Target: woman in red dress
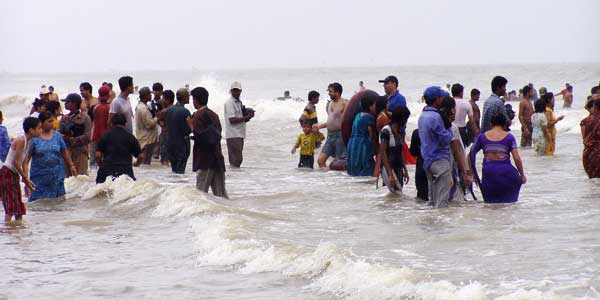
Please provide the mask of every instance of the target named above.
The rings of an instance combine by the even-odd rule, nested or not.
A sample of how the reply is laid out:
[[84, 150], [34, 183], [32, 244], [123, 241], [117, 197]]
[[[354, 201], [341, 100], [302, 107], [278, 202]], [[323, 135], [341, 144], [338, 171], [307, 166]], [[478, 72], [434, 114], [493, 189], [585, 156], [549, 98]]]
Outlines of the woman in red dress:
[[600, 178], [600, 95], [598, 94], [592, 98], [593, 104], [591, 110], [591, 114], [581, 122], [581, 127], [584, 147], [583, 154], [583, 165], [586, 172], [590, 178]]

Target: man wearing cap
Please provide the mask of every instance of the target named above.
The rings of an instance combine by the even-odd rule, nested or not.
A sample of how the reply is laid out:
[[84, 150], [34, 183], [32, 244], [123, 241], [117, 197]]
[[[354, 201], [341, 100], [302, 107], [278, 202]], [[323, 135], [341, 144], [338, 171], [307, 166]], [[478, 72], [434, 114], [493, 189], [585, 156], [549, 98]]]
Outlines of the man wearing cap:
[[47, 87], [43, 85], [40, 90], [39, 96], [40, 97], [35, 99], [31, 109], [30, 114], [31, 117], [35, 117], [37, 118], [41, 112], [45, 111], [45, 103], [49, 100], [50, 92]]
[[155, 145], [158, 141], [157, 120], [152, 114], [148, 106], [148, 102], [150, 102], [152, 97], [152, 93], [149, 87], [142, 87], [139, 91], [139, 97], [140, 99], [135, 109], [136, 135], [142, 151], [140, 156], [134, 166], [138, 166], [142, 163], [147, 165], [151, 164], [153, 154]]
[[384, 90], [386, 94], [388, 100], [388, 104], [387, 109], [391, 117], [391, 113], [395, 107], [399, 106], [407, 106], [406, 100], [404, 96], [398, 92], [398, 81], [397, 77], [391, 75], [378, 82], [383, 83]]
[[126, 126], [125, 127], [128, 132], [133, 134], [133, 111], [128, 97], [133, 91], [133, 78], [129, 76], [124, 76], [119, 79], [119, 85], [121, 92], [117, 98], [111, 102], [110, 106], [109, 121], [109, 127], [113, 126], [112, 125], [110, 120], [114, 114], [119, 113], [124, 114], [127, 120]]
[[433, 86], [426, 89], [423, 96], [427, 104], [420, 116], [418, 122], [418, 133], [421, 143], [421, 153], [423, 160], [423, 167], [426, 172], [429, 188], [429, 195], [431, 200], [431, 204], [436, 208], [447, 207], [452, 183], [452, 176], [449, 156], [449, 147], [453, 136], [450, 128], [452, 124], [449, 119], [445, 119], [439, 114], [438, 110], [441, 106], [443, 97], [448, 96], [448, 93], [437, 86]]
[[237, 168], [241, 166], [243, 159], [243, 154], [244, 140], [246, 136], [246, 122], [249, 122], [254, 116], [254, 111], [251, 109], [246, 109], [241, 102], [240, 98], [242, 91], [242, 87], [240, 82], [234, 81], [231, 85], [230, 89], [231, 97], [225, 102], [224, 107], [226, 134], [226, 140], [228, 151], [228, 159], [231, 166]]
[[[504, 101], [500, 97], [506, 96], [506, 89], [507, 81], [505, 77], [499, 76], [495, 76], [491, 83], [491, 87], [493, 94], [485, 101], [483, 106], [481, 128], [481, 133], [484, 133], [492, 128], [491, 123], [491, 118], [498, 114], [503, 114], [506, 118], [506, 120], [510, 120], [508, 113], [507, 112], [504, 105]], [[508, 123], [510, 126], [510, 121]]]
[[95, 165], [95, 158], [96, 146], [100, 139], [108, 130], [108, 121], [110, 109], [108, 102], [110, 95], [110, 88], [105, 85], [100, 87], [98, 91], [99, 97], [98, 96], [99, 103], [94, 107], [93, 112], [93, 130], [91, 148], [90, 155], [93, 157], [90, 157], [90, 162], [94, 161], [94, 164], [90, 163], [90, 165]]
[[184, 106], [189, 103], [190, 94], [187, 88], [181, 88], [177, 90], [176, 95], [177, 103], [169, 108], [166, 113], [166, 124], [168, 128], [168, 139], [167, 150], [169, 159], [173, 173], [180, 174], [184, 174], [187, 161], [189, 157], [191, 144], [190, 145], [191, 121], [191, 114]]
[[80, 94], [72, 93], [62, 100], [65, 104], [65, 108], [69, 110], [69, 114], [62, 117], [59, 130], [62, 134], [65, 142], [69, 151], [74, 165], [77, 172], [77, 174], [73, 174], [70, 168], [66, 170], [66, 177], [88, 174], [89, 144], [91, 137], [92, 124], [91, 120], [87, 114], [83, 114], [80, 109], [82, 101]]

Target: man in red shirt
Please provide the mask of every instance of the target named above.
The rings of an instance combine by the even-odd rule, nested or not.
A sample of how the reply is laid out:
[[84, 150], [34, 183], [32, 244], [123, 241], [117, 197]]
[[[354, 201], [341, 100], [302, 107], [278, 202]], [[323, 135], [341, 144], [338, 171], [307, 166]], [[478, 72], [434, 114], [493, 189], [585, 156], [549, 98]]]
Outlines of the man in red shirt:
[[110, 104], [107, 103], [110, 97], [110, 92], [111, 90], [109, 86], [104, 85], [98, 89], [99, 96], [98, 99], [100, 103], [96, 105], [93, 110], [93, 129], [91, 149], [90, 154], [94, 155], [96, 151], [96, 146], [102, 135], [108, 131], [108, 120], [110, 108]]

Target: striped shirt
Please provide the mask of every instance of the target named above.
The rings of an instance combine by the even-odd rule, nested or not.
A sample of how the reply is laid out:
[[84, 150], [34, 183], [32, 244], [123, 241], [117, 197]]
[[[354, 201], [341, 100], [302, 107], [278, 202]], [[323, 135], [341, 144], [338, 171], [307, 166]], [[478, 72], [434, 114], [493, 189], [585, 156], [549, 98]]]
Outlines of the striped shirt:
[[481, 123], [481, 133], [484, 133], [492, 128], [491, 123], [491, 118], [496, 115], [500, 113], [504, 115], [508, 121], [510, 119], [508, 115], [504, 106], [504, 103], [497, 95], [493, 94], [484, 102], [483, 111]]

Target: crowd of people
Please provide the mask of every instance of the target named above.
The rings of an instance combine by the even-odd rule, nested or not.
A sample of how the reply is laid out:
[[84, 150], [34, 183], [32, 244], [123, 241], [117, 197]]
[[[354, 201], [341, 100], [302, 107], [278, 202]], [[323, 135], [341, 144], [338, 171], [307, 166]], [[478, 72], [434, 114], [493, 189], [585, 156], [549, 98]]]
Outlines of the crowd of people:
[[[5, 221], [20, 220], [26, 212], [22, 199], [21, 181], [24, 185], [28, 202], [65, 196], [64, 181], [66, 177], [89, 174], [89, 168], [97, 168], [96, 184], [124, 175], [136, 179], [133, 167], [156, 160], [176, 174], [184, 174], [189, 156], [193, 154], [192, 169], [196, 174], [196, 189], [206, 192], [210, 190], [218, 197], [228, 198], [225, 181], [226, 168], [221, 145], [224, 130], [230, 168], [241, 168], [247, 124], [256, 116], [254, 110], [243, 105], [241, 83], [236, 81], [230, 85], [230, 97], [224, 104], [224, 128], [218, 115], [208, 107], [209, 92], [202, 87], [165, 90], [160, 82], [137, 90], [139, 100], [134, 110], [129, 98], [136, 90], [132, 76], [123, 76], [118, 81], [120, 92], [116, 94], [111, 83], [103, 83], [94, 98], [92, 85], [86, 81], [80, 84], [78, 93], [72, 93], [60, 100], [53, 87], [42, 86], [39, 96], [33, 103], [31, 113], [23, 122], [23, 134], [11, 140], [5, 127], [0, 125], [0, 158], [4, 162], [0, 172], [0, 192], [5, 212]], [[480, 187], [485, 203], [517, 202], [521, 185], [527, 182], [516, 141], [509, 128], [515, 116], [506, 93], [507, 78], [496, 76], [491, 83], [492, 95], [485, 101], [481, 113], [478, 104], [481, 92], [471, 89], [470, 100], [464, 99], [464, 87], [457, 83], [445, 89], [434, 85], [424, 90], [423, 99], [426, 104], [418, 119], [418, 128], [412, 133], [409, 146], [406, 140], [406, 125], [410, 114], [405, 97], [398, 91], [398, 79], [393, 75], [381, 80], [385, 94], [380, 96], [366, 89], [361, 81], [359, 92], [359, 108], [352, 120], [349, 138], [345, 141], [343, 135], [344, 117], [350, 101], [342, 98], [343, 88], [337, 81], [328, 85], [327, 120], [319, 123], [316, 106], [321, 94], [312, 90], [308, 95], [308, 102], [299, 120], [302, 129], [292, 149], [292, 155], [300, 148], [299, 168], [314, 168], [315, 149], [321, 148], [317, 163], [319, 167], [346, 171], [349, 175], [382, 177], [385, 185], [393, 192], [402, 192], [403, 186], [409, 183], [407, 164], [416, 163], [415, 174], [417, 197], [436, 207], [445, 207], [457, 196], [473, 195], [473, 182]], [[566, 89], [555, 95], [542, 87], [538, 93], [530, 84], [520, 89], [519, 118], [521, 125], [520, 147], [532, 147], [537, 155], [554, 155], [556, 140], [556, 126], [564, 117], [554, 115], [555, 96], [562, 95], [566, 108], [572, 104], [572, 85], [566, 84]], [[600, 177], [600, 86], [595, 86], [585, 105], [590, 115], [581, 122], [584, 147], [583, 156], [584, 168], [590, 178]], [[482, 177], [477, 173], [476, 156], [483, 149]], [[191, 98], [195, 110], [192, 114], [185, 106]], [[326, 138], [321, 132], [322, 128], [327, 130]], [[65, 114], [59, 102], [64, 102]], [[515, 166], [509, 161], [512, 155]], [[327, 166], [329, 158], [335, 159]]]

